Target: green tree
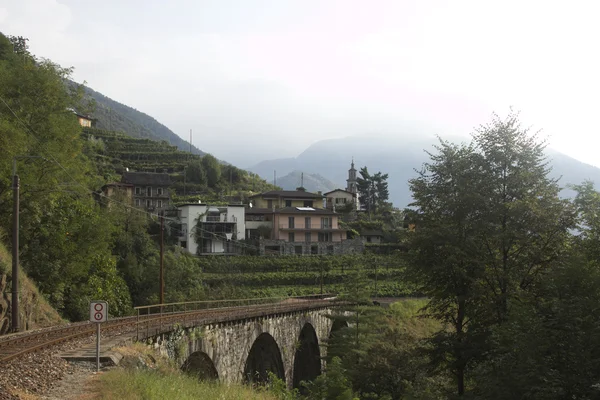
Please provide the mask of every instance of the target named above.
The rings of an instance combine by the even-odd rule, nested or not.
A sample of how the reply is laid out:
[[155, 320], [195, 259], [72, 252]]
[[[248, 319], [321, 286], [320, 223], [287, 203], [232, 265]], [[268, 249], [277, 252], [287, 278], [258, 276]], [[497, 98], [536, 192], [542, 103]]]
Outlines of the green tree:
[[206, 171], [201, 160], [195, 160], [188, 165], [185, 172], [187, 181], [192, 183], [201, 184], [207, 184], [207, 176]]
[[486, 268], [486, 283], [488, 291], [492, 296], [499, 323], [509, 311], [508, 306], [510, 298], [518, 298], [520, 291], [526, 290], [547, 272], [566, 252], [569, 229], [575, 227], [575, 213], [568, 200], [560, 200], [558, 181], [548, 177], [550, 170], [544, 153], [545, 143], [539, 140], [536, 135], [521, 127], [516, 114], [511, 113], [504, 121], [496, 115], [491, 123], [478, 129], [473, 138], [484, 161], [482, 166], [481, 194], [487, 193], [481, 221], [485, 227], [481, 232], [481, 244], [484, 248], [482, 261]]
[[333, 400], [350, 400], [354, 399], [350, 381], [347, 377], [340, 358], [334, 357], [328, 362], [326, 372], [319, 376], [312, 382], [308, 382], [304, 383], [307, 392], [306, 399]]
[[441, 141], [437, 148], [437, 154], [430, 154], [432, 162], [425, 165], [417, 178], [412, 180], [410, 184], [418, 211], [417, 222], [418, 229], [410, 235], [410, 249], [409, 276], [419, 286], [417, 290], [428, 296], [429, 300], [425, 310], [428, 315], [442, 322], [449, 329], [442, 329], [430, 340], [435, 352], [432, 356], [438, 367], [447, 368], [455, 375], [458, 395], [463, 395], [465, 388], [465, 372], [477, 354], [482, 353], [481, 344], [482, 324], [474, 316], [478, 315], [480, 306], [480, 282], [483, 272], [477, 259], [479, 247], [477, 241], [479, 207], [484, 201], [484, 195], [473, 189], [479, 181], [478, 171], [481, 159], [472, 146], [456, 145]]
[[201, 159], [203, 170], [205, 171], [209, 187], [215, 187], [219, 182], [221, 178], [221, 166], [218, 160], [214, 156], [207, 154]]
[[374, 212], [387, 201], [389, 197], [388, 184], [387, 182], [388, 174], [382, 174], [380, 171], [373, 175], [369, 174], [367, 167], [362, 167], [359, 172], [361, 176], [357, 178], [357, 187], [361, 204], [365, 206], [366, 210], [370, 212]]
[[600, 315], [597, 311], [600, 303], [600, 264], [588, 260], [579, 252], [568, 259], [549, 276], [538, 284], [531, 296], [513, 304], [506, 322], [495, 327], [491, 338], [492, 348], [488, 359], [474, 370], [475, 397], [496, 400], [524, 398], [535, 400], [588, 399], [598, 398], [600, 391], [598, 384], [598, 370], [600, 366]]
[[511, 114], [504, 121], [495, 116], [491, 124], [481, 127], [474, 136], [472, 145], [454, 145], [441, 141], [437, 154], [430, 154], [432, 162], [425, 165], [418, 177], [410, 181], [416, 208], [416, 231], [411, 236], [411, 252], [410, 275], [430, 300], [426, 309], [428, 313], [448, 325], [449, 329], [441, 330], [433, 339], [437, 365], [448, 368], [455, 373], [458, 395], [465, 394], [465, 373], [486, 354], [490, 328], [505, 321], [510, 313], [510, 305], [526, 293], [555, 266], [567, 249], [568, 230], [574, 226], [574, 214], [567, 201], [559, 199], [557, 182], [549, 178], [543, 151], [545, 146], [519, 126], [517, 115]]

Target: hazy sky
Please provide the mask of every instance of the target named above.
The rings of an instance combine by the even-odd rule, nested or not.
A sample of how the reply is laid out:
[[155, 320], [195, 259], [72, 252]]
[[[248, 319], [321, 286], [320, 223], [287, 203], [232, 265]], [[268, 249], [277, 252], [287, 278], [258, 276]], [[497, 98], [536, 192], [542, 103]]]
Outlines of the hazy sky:
[[375, 133], [400, 137], [431, 133], [443, 135], [468, 134], [473, 127], [488, 121], [493, 110], [505, 115], [511, 105], [522, 112], [523, 120], [548, 135], [552, 146], [585, 162], [600, 166], [598, 125], [596, 117], [600, 107], [599, 1], [507, 0], [497, 1], [305, 0], [223, 0], [207, 1], [139, 0], [0, 0], [0, 32], [28, 37], [32, 53], [76, 69], [73, 78], [114, 99], [149, 114], [186, 139], [191, 127], [195, 146], [243, 167], [264, 159], [294, 156], [318, 139]]

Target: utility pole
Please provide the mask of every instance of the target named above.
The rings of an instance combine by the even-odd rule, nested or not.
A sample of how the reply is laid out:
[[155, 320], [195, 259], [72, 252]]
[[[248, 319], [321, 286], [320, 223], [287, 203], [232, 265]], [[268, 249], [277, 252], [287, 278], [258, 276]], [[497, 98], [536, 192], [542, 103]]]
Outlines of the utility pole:
[[19, 188], [20, 184], [18, 175], [16, 173], [16, 159], [13, 159], [13, 232], [12, 255], [12, 331], [17, 333], [20, 329], [19, 312], [19, 273], [18, 269], [19, 261], [19, 201]]
[[164, 256], [164, 211], [161, 211], [160, 218], [161, 227], [160, 238], [160, 294], [160, 304], [164, 304]]

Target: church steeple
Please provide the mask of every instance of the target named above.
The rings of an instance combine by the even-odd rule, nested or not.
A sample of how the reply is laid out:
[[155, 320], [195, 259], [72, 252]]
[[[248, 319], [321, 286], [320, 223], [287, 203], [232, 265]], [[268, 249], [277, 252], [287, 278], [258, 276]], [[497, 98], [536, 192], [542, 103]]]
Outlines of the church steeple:
[[347, 183], [346, 191], [357, 194], [357, 185], [356, 170], [354, 167], [354, 161], [352, 157], [351, 167], [348, 172], [348, 176]]

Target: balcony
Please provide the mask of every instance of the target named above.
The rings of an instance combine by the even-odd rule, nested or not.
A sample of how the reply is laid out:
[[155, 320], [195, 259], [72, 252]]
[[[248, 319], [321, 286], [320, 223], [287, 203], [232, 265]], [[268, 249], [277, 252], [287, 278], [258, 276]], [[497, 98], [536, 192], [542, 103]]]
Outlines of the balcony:
[[232, 234], [236, 232], [236, 223], [230, 222], [214, 221], [218, 223], [208, 222], [202, 222], [198, 224], [196, 232], [204, 239], [218, 238], [222, 240], [226, 238], [227, 234]]
[[225, 214], [221, 214], [223, 215], [213, 215], [215, 216], [210, 215], [205, 217], [205, 221], [202, 222], [213, 222], [232, 223], [236, 223], [237, 221], [237, 217], [233, 216], [229, 216]]
[[316, 231], [342, 231], [345, 229], [330, 227], [332, 226], [317, 224], [312, 224], [307, 227], [306, 225], [296, 226], [291, 227], [286, 224], [280, 224], [279, 227], [280, 230], [295, 231], [309, 231], [313, 230]]

